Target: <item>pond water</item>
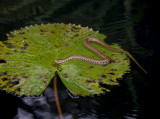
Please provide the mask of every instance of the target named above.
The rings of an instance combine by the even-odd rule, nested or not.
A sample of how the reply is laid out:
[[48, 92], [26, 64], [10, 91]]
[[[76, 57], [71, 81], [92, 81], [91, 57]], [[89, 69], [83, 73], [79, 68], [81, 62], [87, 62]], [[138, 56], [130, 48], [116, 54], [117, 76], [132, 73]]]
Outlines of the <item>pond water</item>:
[[[19, 29], [24, 26], [44, 23], [52, 23], [56, 22], [61, 23], [70, 23], [90, 27], [108, 36], [105, 41], [108, 43], [117, 43], [124, 49], [130, 52], [147, 71], [149, 72], [147, 76], [131, 61], [131, 73], [124, 76], [124, 78], [119, 80], [121, 86], [115, 86], [111, 88], [111, 92], [104, 95], [96, 95], [92, 97], [82, 97], [76, 98], [71, 96], [58, 77], [58, 89], [59, 97], [64, 119], [147, 119], [148, 115], [145, 111], [150, 111], [150, 107], [151, 85], [156, 79], [158, 76], [158, 72], [155, 68], [158, 63], [158, 51], [159, 53], [156, 30], [154, 26], [153, 20], [150, 16], [149, 2], [145, 2], [137, 0], [87, 0], [0, 0], [0, 40], [6, 40], [6, 34], [15, 29]], [[55, 98], [54, 98], [52, 82], [40, 97], [19, 97], [13, 96], [2, 91], [0, 91], [0, 103], [2, 111], [0, 113], [0, 119], [58, 119], [59, 117], [55, 103]]]

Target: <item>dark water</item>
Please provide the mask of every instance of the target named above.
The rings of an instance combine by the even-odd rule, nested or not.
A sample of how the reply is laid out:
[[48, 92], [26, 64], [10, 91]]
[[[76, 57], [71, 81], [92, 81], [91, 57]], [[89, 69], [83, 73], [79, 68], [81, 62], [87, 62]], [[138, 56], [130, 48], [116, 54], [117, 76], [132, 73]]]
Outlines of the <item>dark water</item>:
[[[125, 75], [123, 79], [119, 81], [121, 85], [112, 88], [109, 94], [90, 97], [86, 97], [74, 98], [70, 97], [60, 79], [58, 83], [59, 97], [64, 119], [150, 119], [149, 114], [154, 119], [152, 113], [154, 103], [151, 99], [154, 99], [153, 92], [151, 87], [153, 83], [157, 81], [159, 71], [155, 68], [159, 66], [159, 55], [158, 32], [157, 34], [155, 19], [158, 18], [156, 11], [152, 12], [154, 9], [151, 8], [152, 2], [145, 0], [146, 1], [138, 0], [0, 0], [0, 40], [6, 40], [6, 34], [15, 29], [19, 29], [24, 26], [45, 23], [55, 23], [53, 22], [80, 24], [83, 26], [88, 26], [105, 34], [109, 37], [106, 40], [107, 43], [117, 43], [124, 49], [130, 52], [149, 73], [146, 75], [132, 62], [131, 66], [132, 70], [130, 74]], [[52, 82], [50, 87], [49, 86], [41, 97], [16, 97], [1, 91], [0, 94], [0, 119], [59, 119], [56, 107], [52, 86]]]

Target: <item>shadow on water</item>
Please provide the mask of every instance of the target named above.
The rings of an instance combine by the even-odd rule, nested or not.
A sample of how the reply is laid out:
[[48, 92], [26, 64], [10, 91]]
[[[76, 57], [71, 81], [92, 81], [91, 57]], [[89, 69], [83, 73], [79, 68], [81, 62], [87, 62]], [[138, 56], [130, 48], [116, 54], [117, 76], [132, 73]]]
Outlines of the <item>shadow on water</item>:
[[[148, 107], [150, 100], [149, 98], [150, 94], [151, 78], [158, 76], [155, 68], [158, 61], [157, 57], [158, 51], [158, 46], [156, 43], [156, 33], [153, 28], [154, 24], [152, 24], [153, 20], [150, 18], [149, 3], [137, 0], [127, 1], [129, 0], [100, 0], [102, 1], [94, 0], [25, 0], [0, 0], [0, 40], [6, 40], [6, 34], [15, 29], [19, 29], [27, 25], [31, 25], [45, 23], [61, 22], [66, 23], [80, 24], [83, 26], [88, 26], [105, 34], [109, 37], [106, 40], [107, 43], [117, 43], [124, 49], [128, 51], [139, 61], [142, 66], [148, 70], [149, 74], [146, 75], [131, 61], [131, 73], [124, 76], [124, 78], [119, 80], [121, 86], [111, 87], [111, 93], [104, 95], [89, 97], [71, 98], [66, 91], [65, 87], [59, 79], [58, 86], [60, 102], [64, 118], [65, 119], [140, 119], [138, 118], [146, 119], [147, 115], [145, 111], [149, 109]], [[2, 112], [0, 119], [3, 115], [7, 119], [57, 119], [59, 118], [55, 103], [54, 95], [52, 86], [49, 86], [41, 97], [16, 97], [1, 91], [0, 94], [0, 101]], [[154, 62], [151, 66], [150, 62]]]

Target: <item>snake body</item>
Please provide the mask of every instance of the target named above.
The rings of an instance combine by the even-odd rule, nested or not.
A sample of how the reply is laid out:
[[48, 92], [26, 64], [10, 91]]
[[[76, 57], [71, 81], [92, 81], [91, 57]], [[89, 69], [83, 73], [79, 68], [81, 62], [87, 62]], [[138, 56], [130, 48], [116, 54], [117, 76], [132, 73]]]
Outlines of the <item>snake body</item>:
[[93, 52], [103, 60], [98, 60], [89, 58], [87, 57], [76, 55], [71, 56], [65, 59], [56, 59], [55, 62], [57, 63], [61, 63], [66, 62], [73, 59], [77, 59], [85, 61], [96, 64], [103, 65], [107, 65], [110, 61], [111, 59], [110, 58], [106, 56], [97, 49], [93, 47], [93, 46], [88, 43], [93, 42], [94, 42], [101, 45], [107, 49], [115, 52], [118, 52], [127, 54], [141, 69], [142, 70], [146, 73], [148, 72], [134, 59], [134, 57], [128, 52], [123, 50], [119, 50], [111, 47], [109, 45], [102, 41], [96, 38], [92, 37], [88, 37], [88, 39], [87, 37], [85, 41], [84, 39], [83, 45], [88, 49]]
[[76, 55], [75, 56], [71, 56], [65, 59], [64, 60], [60, 59], [55, 60], [56, 63], [61, 63], [66, 62], [73, 59], [77, 59], [89, 62], [95, 64], [104, 65], [108, 64], [110, 60], [109, 59], [101, 60], [92, 59], [87, 57]]

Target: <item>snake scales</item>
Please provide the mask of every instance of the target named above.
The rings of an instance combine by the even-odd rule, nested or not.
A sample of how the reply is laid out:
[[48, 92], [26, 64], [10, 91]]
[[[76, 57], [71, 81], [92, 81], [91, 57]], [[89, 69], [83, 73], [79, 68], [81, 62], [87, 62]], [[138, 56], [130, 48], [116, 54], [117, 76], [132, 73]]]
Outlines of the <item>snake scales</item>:
[[135, 59], [129, 52], [121, 50], [116, 49], [109, 46], [109, 45], [102, 41], [96, 38], [92, 37], [88, 37], [88, 39], [87, 37], [85, 41], [84, 39], [83, 45], [88, 49], [93, 52], [103, 60], [98, 60], [89, 58], [87, 57], [76, 55], [71, 56], [65, 59], [56, 59], [55, 62], [57, 63], [61, 63], [66, 62], [73, 59], [77, 59], [85, 61], [96, 64], [103, 65], [107, 65], [110, 61], [111, 59], [110, 58], [106, 56], [97, 49], [92, 46], [88, 43], [93, 42], [94, 42], [101, 45], [107, 49], [115, 52], [125, 53], [126, 54], [136, 63], [138, 67], [146, 73], [148, 72], [135, 60]]

